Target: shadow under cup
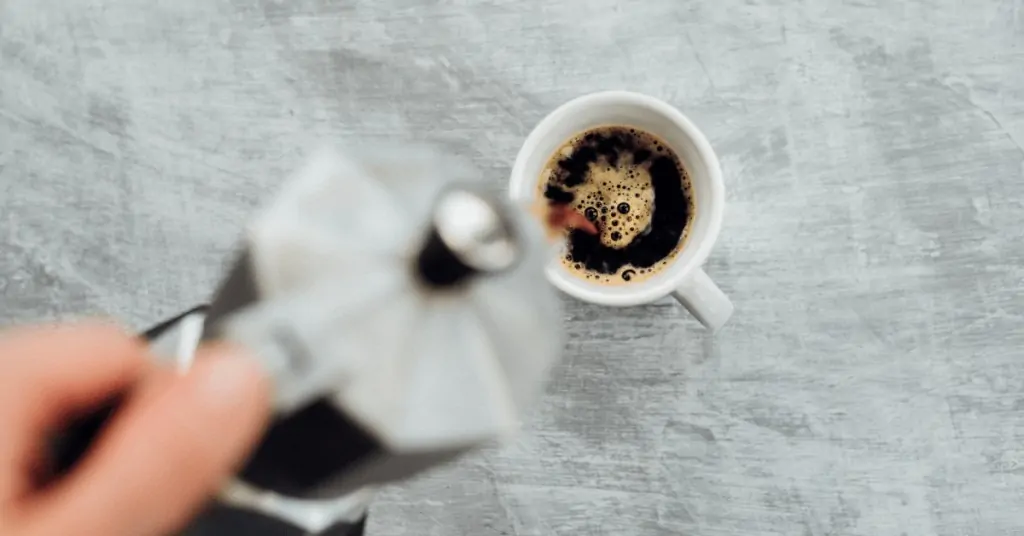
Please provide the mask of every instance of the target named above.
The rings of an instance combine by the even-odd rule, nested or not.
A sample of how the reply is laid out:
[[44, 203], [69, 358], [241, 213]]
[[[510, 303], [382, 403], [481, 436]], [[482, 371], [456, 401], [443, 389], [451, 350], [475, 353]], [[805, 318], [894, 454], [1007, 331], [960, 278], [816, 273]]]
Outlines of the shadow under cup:
[[539, 124], [527, 139], [517, 158], [510, 182], [510, 195], [516, 200], [532, 200], [540, 196], [540, 176], [552, 154], [574, 136], [592, 128], [606, 126], [625, 126], [644, 130], [661, 138], [680, 159], [690, 179], [695, 211], [684, 240], [684, 245], [668, 265], [644, 280], [620, 285], [607, 285], [585, 280], [570, 273], [556, 257], [548, 266], [547, 274], [552, 283], [562, 290], [581, 299], [609, 305], [635, 305], [659, 299], [671, 293], [690, 271], [701, 266], [707, 258], [721, 226], [724, 196], [718, 161], [708, 142], [696, 127], [675, 108], [654, 98], [626, 92], [610, 92], [588, 95], [569, 102], [554, 111]]

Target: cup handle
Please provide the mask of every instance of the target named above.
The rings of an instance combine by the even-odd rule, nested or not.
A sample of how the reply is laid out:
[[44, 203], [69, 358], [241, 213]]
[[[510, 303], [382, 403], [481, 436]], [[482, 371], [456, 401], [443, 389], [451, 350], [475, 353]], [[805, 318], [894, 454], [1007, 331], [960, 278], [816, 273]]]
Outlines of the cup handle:
[[698, 268], [672, 292], [672, 296], [676, 299], [700, 322], [711, 332], [715, 332], [723, 326], [733, 313], [734, 307], [729, 299], [700, 267]]

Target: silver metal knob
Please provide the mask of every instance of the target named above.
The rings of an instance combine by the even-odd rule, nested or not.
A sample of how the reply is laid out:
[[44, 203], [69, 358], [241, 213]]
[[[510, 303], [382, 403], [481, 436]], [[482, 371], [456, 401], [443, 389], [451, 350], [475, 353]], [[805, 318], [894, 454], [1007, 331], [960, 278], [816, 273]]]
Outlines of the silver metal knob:
[[450, 286], [461, 282], [471, 275], [479, 273], [496, 273], [509, 269], [515, 265], [522, 255], [522, 245], [517, 235], [507, 207], [492, 196], [467, 186], [457, 186], [442, 192], [434, 207], [427, 239], [417, 259], [417, 266], [422, 280], [434, 286]]

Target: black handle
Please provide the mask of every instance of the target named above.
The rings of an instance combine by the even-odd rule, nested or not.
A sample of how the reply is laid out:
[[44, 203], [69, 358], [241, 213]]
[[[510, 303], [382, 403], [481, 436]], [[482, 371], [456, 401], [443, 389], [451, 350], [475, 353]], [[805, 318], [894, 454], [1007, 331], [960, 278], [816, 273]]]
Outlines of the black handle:
[[98, 436], [105, 425], [122, 404], [123, 400], [123, 395], [114, 398], [105, 403], [98, 409], [82, 417], [76, 419], [62, 431], [50, 439], [50, 457], [49, 478], [57, 478], [69, 472], [85, 454]]

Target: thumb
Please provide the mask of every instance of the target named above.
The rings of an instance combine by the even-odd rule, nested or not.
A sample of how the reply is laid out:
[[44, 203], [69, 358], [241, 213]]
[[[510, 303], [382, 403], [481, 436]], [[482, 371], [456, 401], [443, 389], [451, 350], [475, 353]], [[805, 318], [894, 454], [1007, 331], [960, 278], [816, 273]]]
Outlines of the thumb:
[[182, 526], [223, 483], [226, 478], [244, 461], [264, 427], [267, 419], [269, 399], [268, 384], [255, 360], [230, 348], [204, 350], [196, 359], [193, 368], [183, 376], [164, 371], [147, 381], [117, 414], [93, 449], [74, 472], [38, 499], [30, 510], [29, 522], [32, 534], [100, 534], [114, 536], [144, 536], [165, 534]]

